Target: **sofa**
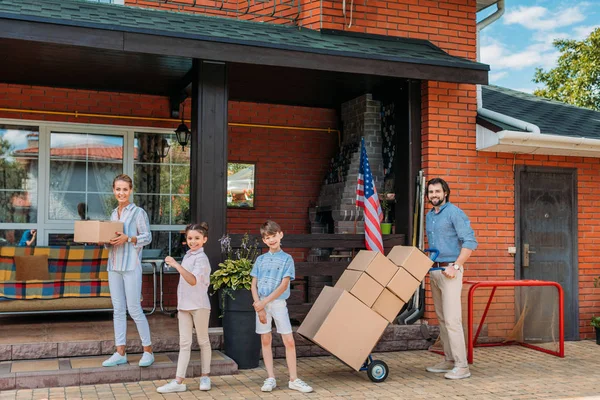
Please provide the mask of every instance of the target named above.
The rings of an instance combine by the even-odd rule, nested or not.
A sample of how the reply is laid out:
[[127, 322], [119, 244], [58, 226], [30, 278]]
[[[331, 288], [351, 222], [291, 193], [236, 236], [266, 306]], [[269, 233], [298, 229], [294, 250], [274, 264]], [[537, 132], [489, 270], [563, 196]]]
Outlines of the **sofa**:
[[20, 247], [3, 245], [0, 249], [0, 315], [87, 311], [112, 311], [108, 281], [107, 264], [108, 251], [104, 247], [92, 246]]

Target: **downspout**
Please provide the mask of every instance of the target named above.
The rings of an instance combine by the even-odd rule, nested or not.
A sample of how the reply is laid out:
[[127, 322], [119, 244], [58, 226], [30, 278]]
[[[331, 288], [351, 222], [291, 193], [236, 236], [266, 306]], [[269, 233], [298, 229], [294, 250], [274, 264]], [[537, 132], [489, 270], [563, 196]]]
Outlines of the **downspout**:
[[[518, 128], [528, 132], [536, 133], [540, 134], [540, 130], [537, 125], [500, 113], [484, 108], [482, 101], [482, 90], [481, 85], [477, 85], [477, 113], [482, 116], [496, 120]], [[480, 56], [479, 51], [479, 32], [500, 18], [504, 14], [505, 8], [505, 0], [499, 0], [496, 4], [497, 10], [493, 13], [477, 24], [477, 60], [479, 61]]]

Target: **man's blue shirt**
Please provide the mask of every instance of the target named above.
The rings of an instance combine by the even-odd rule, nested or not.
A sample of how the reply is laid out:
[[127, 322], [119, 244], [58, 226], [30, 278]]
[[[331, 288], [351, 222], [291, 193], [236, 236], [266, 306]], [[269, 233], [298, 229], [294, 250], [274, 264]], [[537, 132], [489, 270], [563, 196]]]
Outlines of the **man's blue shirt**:
[[[257, 285], [259, 298], [264, 298], [270, 295], [281, 283], [285, 277], [290, 277], [290, 281], [295, 280], [295, 270], [293, 258], [282, 250], [275, 253], [268, 252], [261, 255], [256, 259], [250, 275], [257, 278]], [[287, 288], [277, 299], [285, 300], [289, 298], [290, 294], [290, 284]]]
[[465, 248], [475, 250], [477, 246], [474, 232], [466, 215], [460, 208], [446, 201], [437, 214], [434, 208], [429, 211], [426, 217], [426, 229], [429, 248], [438, 250], [440, 252], [436, 260], [439, 262], [454, 262], [458, 258], [461, 248]]

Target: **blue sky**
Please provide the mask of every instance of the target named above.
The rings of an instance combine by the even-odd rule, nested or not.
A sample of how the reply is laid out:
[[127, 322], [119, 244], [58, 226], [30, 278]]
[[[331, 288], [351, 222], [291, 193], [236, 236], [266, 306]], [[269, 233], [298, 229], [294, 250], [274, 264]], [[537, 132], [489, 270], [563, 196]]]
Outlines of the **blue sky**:
[[[576, 39], [584, 39], [595, 28], [600, 26], [600, 0], [583, 1], [563, 0], [505, 0], [505, 14], [498, 20], [481, 31], [480, 44], [480, 61], [490, 65], [491, 69], [489, 76], [490, 84], [502, 86], [531, 93], [539, 85], [532, 81], [536, 66], [547, 70], [555, 66], [559, 53], [552, 44], [552, 40], [561, 38]], [[479, 21], [497, 7], [493, 6], [477, 15]]]

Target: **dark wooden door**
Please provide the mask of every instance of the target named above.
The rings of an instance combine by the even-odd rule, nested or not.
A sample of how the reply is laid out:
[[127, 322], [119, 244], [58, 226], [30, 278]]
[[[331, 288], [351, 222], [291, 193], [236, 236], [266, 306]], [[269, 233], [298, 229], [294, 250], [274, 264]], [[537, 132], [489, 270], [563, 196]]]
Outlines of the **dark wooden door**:
[[[578, 319], [578, 290], [577, 239], [576, 170], [568, 169], [533, 167], [523, 166], [517, 170], [517, 191], [516, 206], [517, 238], [516, 271], [517, 279], [533, 279], [559, 282], [564, 290], [565, 339], [575, 340], [579, 338]], [[521, 293], [519, 302], [528, 304], [529, 310], [523, 328], [525, 337], [534, 340], [538, 338], [543, 342], [550, 333], [547, 328], [557, 316], [556, 297], [549, 297], [549, 289], [527, 289]], [[535, 310], [530, 306], [535, 304]]]

